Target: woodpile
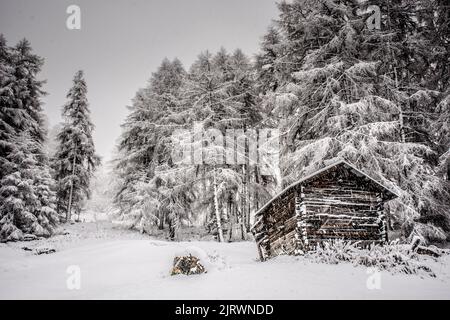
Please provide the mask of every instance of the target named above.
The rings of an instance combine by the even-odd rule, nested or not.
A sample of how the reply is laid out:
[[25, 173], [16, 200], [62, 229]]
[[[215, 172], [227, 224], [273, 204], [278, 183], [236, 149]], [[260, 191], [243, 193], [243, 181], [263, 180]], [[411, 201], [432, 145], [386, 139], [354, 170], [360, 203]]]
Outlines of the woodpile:
[[197, 274], [206, 273], [204, 266], [200, 263], [200, 259], [190, 254], [189, 256], [178, 256], [174, 258], [173, 266], [172, 270], [171, 275], [176, 275], [180, 274], [189, 275]]

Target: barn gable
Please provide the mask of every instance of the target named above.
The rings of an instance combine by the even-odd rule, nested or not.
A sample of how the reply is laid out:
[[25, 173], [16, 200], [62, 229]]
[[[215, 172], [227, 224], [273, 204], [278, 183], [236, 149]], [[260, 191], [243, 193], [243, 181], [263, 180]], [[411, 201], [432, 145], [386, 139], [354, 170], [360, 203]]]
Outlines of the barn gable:
[[354, 241], [382, 242], [387, 240], [387, 233], [383, 208], [383, 203], [397, 197], [395, 193], [382, 185], [377, 181], [342, 159], [301, 179], [285, 189], [271, 200], [256, 213], [256, 222], [252, 229], [259, 247], [261, 258], [282, 254], [288, 254], [309, 249], [326, 240], [342, 239]]

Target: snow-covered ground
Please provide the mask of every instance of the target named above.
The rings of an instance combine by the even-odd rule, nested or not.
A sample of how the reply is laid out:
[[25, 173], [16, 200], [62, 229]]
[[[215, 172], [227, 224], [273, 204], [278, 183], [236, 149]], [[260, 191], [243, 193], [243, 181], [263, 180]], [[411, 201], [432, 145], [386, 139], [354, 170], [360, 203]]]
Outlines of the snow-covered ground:
[[[0, 244], [0, 299], [320, 299], [450, 299], [450, 257], [446, 256], [439, 261], [430, 261], [433, 271], [437, 274], [436, 278], [413, 275], [393, 275], [383, 271], [380, 275], [380, 288], [369, 289], [367, 283], [372, 274], [368, 274], [366, 268], [346, 264], [332, 265], [313, 263], [301, 257], [281, 257], [262, 263], [257, 260], [256, 245], [251, 242], [232, 243], [200, 242], [170, 242], [153, 240], [141, 234], [112, 229], [109, 223], [81, 223], [67, 227], [70, 234], [57, 236], [47, 240], [17, 243]], [[192, 252], [200, 257], [209, 273], [193, 276], [169, 276], [174, 256], [184, 252]], [[31, 249], [49, 247], [56, 249], [55, 253], [44, 255], [34, 255], [32, 251], [21, 250], [25, 245]], [[80, 289], [69, 289], [75, 278], [80, 270]]]

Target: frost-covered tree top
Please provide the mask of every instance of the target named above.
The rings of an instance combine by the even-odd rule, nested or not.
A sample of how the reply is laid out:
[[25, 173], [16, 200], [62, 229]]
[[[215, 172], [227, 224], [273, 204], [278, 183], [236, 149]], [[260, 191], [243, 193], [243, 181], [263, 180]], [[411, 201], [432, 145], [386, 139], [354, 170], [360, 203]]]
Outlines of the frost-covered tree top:
[[87, 97], [87, 88], [86, 83], [84, 79], [84, 75], [82, 69], [75, 74], [73, 81], [73, 86], [69, 91], [67, 95], [68, 102], [64, 105], [63, 110], [63, 116], [70, 126], [75, 127], [80, 130], [79, 134], [84, 134], [87, 138], [92, 132], [94, 126], [90, 119], [90, 111], [88, 102]]

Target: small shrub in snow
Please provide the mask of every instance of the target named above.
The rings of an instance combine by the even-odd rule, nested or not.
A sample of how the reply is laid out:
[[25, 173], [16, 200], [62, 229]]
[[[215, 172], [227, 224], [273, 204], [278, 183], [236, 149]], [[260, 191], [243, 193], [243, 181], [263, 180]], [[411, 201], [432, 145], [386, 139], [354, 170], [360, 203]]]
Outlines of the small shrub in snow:
[[425, 257], [412, 250], [410, 246], [406, 245], [400, 245], [396, 243], [392, 243], [382, 246], [376, 245], [372, 245], [368, 248], [364, 249], [359, 247], [357, 242], [353, 243], [340, 240], [332, 242], [325, 242], [314, 251], [307, 252], [306, 257], [316, 262], [332, 264], [337, 264], [341, 262], [350, 262], [355, 265], [360, 265], [368, 267], [375, 267], [380, 270], [385, 270], [392, 273], [415, 274], [425, 275], [435, 277], [434, 273], [425, 263], [429, 257]]
[[410, 242], [415, 238], [420, 237], [422, 244], [428, 244], [434, 242], [442, 242], [446, 241], [447, 237], [444, 231], [439, 227], [429, 224], [419, 223], [415, 223], [409, 237]]
[[336, 241], [332, 242], [323, 242], [322, 246], [318, 246], [317, 250], [313, 252], [309, 252], [308, 255], [315, 260], [317, 260], [320, 262], [331, 264], [337, 264], [340, 262], [349, 262], [353, 260], [357, 249], [355, 245], [349, 242], [341, 241]]

